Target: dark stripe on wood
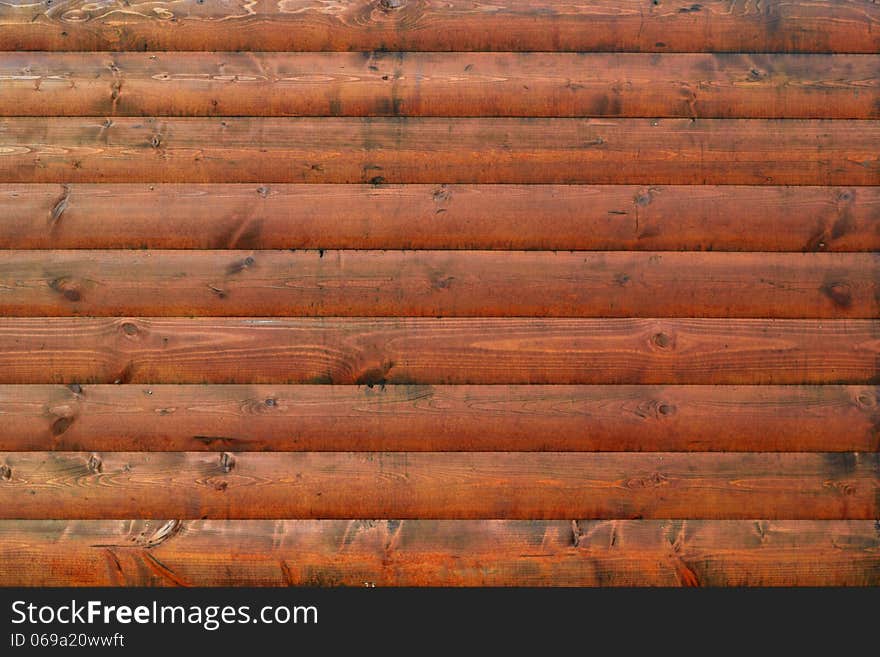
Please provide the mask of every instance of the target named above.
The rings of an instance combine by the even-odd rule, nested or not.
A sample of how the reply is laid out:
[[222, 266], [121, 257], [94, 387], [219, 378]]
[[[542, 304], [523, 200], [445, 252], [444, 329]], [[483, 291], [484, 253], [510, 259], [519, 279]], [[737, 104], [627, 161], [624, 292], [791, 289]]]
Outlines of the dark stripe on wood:
[[532, 319], [326, 318], [322, 319], [222, 318], [104, 318], [0, 318], [0, 383], [332, 383], [336, 384], [633, 383], [787, 384], [800, 383], [880, 383], [880, 320], [605, 319]]
[[557, 317], [838, 317], [873, 318], [880, 315], [880, 258], [879, 254], [651, 253], [610, 252], [386, 251], [17, 251], [5, 252], [0, 263], [0, 313], [10, 316], [140, 316], [376, 316], [483, 317], [524, 316]]
[[302, 118], [7, 118], [0, 120], [0, 182], [193, 182], [454, 183], [458, 182], [515, 183], [750, 184], [880, 185], [880, 151], [871, 146], [880, 142], [880, 121], [826, 120], [649, 119], [592, 119]]
[[418, 185], [350, 185], [162, 184], [68, 185], [0, 184], [0, 248], [177, 248], [196, 249], [259, 248], [368, 249], [502, 249], [791, 251], [880, 251], [880, 188], [742, 186]]
[[567, 518], [872, 519], [880, 515], [880, 453], [774, 453], [478, 452], [416, 453], [224, 452], [209, 454], [194, 452], [13, 452], [0, 454], [5, 476], [0, 477], [0, 519], [216, 518], [434, 518], [563, 519]]
[[346, 386], [28, 385], [0, 385], [0, 451], [68, 450], [109, 451], [291, 450], [296, 451], [591, 451], [880, 451], [880, 388], [864, 386], [436, 386], [426, 385]]
[[432, 520], [394, 520], [136, 521], [132, 520], [78, 521], [0, 521], [0, 577], [7, 586], [592, 586], [860, 586], [880, 584], [880, 540], [873, 521], [719, 520], [438, 521]]
[[18, 53], [0, 56], [0, 116], [462, 116], [768, 118], [880, 118], [880, 74], [874, 55], [789, 55], [533, 53], [218, 53]]
[[814, 0], [808, 3], [766, 0], [759, 3], [722, 0], [666, 0], [652, 3], [641, 0], [608, 0], [560, 3], [556, 0], [504, 0], [487, 4], [464, 0], [448, 0], [438, 3], [415, 0], [356, 0], [329, 4], [323, 0], [260, 0], [244, 3], [201, 2], [190, 0], [129, 4], [121, 0], [99, 3], [75, 0], [51, 6], [41, 3], [7, 3], [0, 6], [0, 23], [4, 27], [0, 48], [14, 50], [427, 50], [713, 51], [876, 52], [880, 49], [880, 11], [872, 0]]

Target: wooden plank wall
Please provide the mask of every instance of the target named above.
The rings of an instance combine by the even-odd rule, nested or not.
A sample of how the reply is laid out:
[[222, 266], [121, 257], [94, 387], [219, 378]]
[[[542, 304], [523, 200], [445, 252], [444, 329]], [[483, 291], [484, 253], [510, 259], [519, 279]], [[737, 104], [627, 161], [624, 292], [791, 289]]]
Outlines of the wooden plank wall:
[[880, 561], [880, 6], [875, 0], [577, 0], [502, 0], [487, 5], [464, 0], [144, 1], [0, 4], [0, 581], [5, 585], [879, 585]]

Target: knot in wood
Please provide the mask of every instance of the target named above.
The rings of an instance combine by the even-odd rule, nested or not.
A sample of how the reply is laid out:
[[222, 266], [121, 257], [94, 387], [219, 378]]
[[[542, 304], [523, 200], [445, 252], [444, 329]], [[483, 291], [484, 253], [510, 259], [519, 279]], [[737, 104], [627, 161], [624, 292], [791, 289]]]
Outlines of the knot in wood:
[[68, 301], [81, 301], [81, 294], [75, 281], [65, 277], [61, 277], [52, 280], [49, 284], [49, 287], [54, 291], [62, 295]]
[[878, 400], [876, 395], [872, 394], [868, 391], [862, 391], [857, 395], [856, 402], [860, 407], [868, 409], [875, 409], [878, 405]]
[[103, 472], [103, 462], [101, 457], [95, 454], [91, 454], [88, 460], [87, 465], [90, 472], [94, 473], [99, 474]]
[[832, 281], [825, 284], [820, 288], [823, 294], [827, 297], [837, 306], [841, 308], [849, 308], [853, 302], [851, 285], [843, 281]]
[[233, 455], [227, 452], [223, 452], [220, 457], [220, 466], [224, 473], [230, 473], [235, 465], [235, 459]]

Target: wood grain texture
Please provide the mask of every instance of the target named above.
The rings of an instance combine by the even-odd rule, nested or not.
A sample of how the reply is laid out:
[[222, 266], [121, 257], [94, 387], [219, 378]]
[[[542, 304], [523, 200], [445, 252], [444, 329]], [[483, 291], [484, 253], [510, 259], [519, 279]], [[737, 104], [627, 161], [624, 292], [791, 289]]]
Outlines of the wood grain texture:
[[1, 385], [0, 396], [0, 451], [74, 450], [81, 451], [203, 451], [223, 449], [255, 451], [701, 451], [857, 451], [880, 451], [880, 389], [875, 386], [466, 386], [396, 385], [379, 386], [239, 385]]
[[880, 185], [880, 121], [824, 120], [646, 119], [400, 118], [28, 118], [0, 119], [0, 182], [170, 182], [455, 183], [459, 182], [496, 183], [732, 184]]
[[880, 320], [620, 319], [580, 319], [286, 318], [0, 318], [0, 383], [180, 383], [467, 384], [619, 384], [735, 384], [880, 383]]
[[79, 519], [140, 518], [216, 519], [323, 518], [563, 519], [567, 518], [872, 519], [880, 515], [880, 453], [777, 453], [477, 452], [413, 453], [227, 452], [208, 454], [200, 452], [16, 452], [0, 454], [0, 519]]
[[565, 185], [497, 185], [155, 184], [0, 184], [0, 249], [128, 248], [191, 249], [262, 249], [285, 248], [337, 249], [462, 249], [812, 251], [880, 251], [880, 187], [689, 186]]
[[880, 48], [880, 11], [871, 0], [815, 0], [809, 3], [768, 0], [759, 3], [721, 0], [648, 2], [644, 0], [611, 0], [563, 2], [556, 0], [507, 0], [487, 4], [466, 0], [358, 0], [347, 2], [308, 0], [213, 2], [182, 0], [131, 3], [124, 0], [110, 0], [99, 3], [74, 0], [53, 5], [13, 0], [0, 5], [1, 48], [9, 50], [436, 50], [704, 51], [803, 52], [877, 52]]
[[763, 118], [880, 118], [880, 69], [874, 55], [632, 54], [570, 53], [188, 53], [15, 53], [0, 56], [0, 116], [465, 116]]
[[578, 586], [860, 586], [880, 584], [880, 539], [873, 521], [721, 520], [587, 520], [569, 521], [317, 520], [73, 521], [0, 521], [0, 578], [8, 586]]
[[620, 317], [677, 317], [872, 318], [880, 316], [880, 255], [873, 253], [838, 254], [690, 253], [435, 251], [77, 251], [6, 251], [0, 261], [0, 314], [11, 316], [229, 316]]
[[0, 0], [0, 584], [102, 586], [452, 585], [457, 586], [880, 586], [880, 0], [500, 0], [491, 4], [462, 0]]

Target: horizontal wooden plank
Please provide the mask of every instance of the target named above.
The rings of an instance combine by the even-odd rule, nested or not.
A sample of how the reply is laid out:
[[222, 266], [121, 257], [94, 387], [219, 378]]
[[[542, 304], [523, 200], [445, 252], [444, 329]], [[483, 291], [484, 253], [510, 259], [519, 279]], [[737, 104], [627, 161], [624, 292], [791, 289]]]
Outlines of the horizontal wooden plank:
[[181, 316], [377, 316], [478, 317], [482, 316], [597, 317], [839, 317], [872, 318], [880, 316], [880, 253], [834, 254], [699, 253], [435, 251], [84, 251], [72, 251], [6, 251], [0, 261], [0, 314], [11, 316]]
[[880, 512], [880, 453], [785, 453], [469, 452], [417, 453], [227, 452], [208, 454], [201, 452], [13, 452], [0, 454], [0, 519], [215, 518], [363, 518], [564, 519], [569, 518], [874, 519]]
[[880, 48], [880, 11], [872, 0], [814, 0], [808, 3], [769, 0], [759, 3], [732, 3], [722, 0], [645, 2], [640, 0], [606, 0], [564, 3], [557, 0], [508, 0], [486, 4], [463, 0], [447, 0], [441, 3], [410, 0], [356, 0], [333, 4], [322, 0], [257, 0], [246, 3], [225, 3], [184, 0], [129, 4], [121, 0], [97, 3], [75, 0], [58, 5], [16, 2], [0, 5], [0, 23], [4, 27], [0, 48], [11, 50], [384, 50], [531, 50], [712, 51], [877, 52]]
[[710, 384], [880, 383], [880, 320], [593, 319], [275, 318], [0, 318], [0, 383], [169, 383], [498, 384], [685, 383]]
[[4, 385], [0, 389], [0, 450], [169, 451], [241, 450], [342, 451], [779, 451], [880, 451], [880, 388], [873, 386], [467, 386], [395, 385], [382, 386], [152, 385]]
[[874, 55], [633, 54], [629, 53], [235, 53], [15, 53], [0, 56], [0, 116], [459, 116], [769, 118], [880, 118], [880, 75]]
[[589, 520], [568, 521], [464, 520], [306, 520], [82, 521], [0, 521], [0, 576], [7, 586], [601, 586], [875, 586], [880, 584], [880, 540], [873, 521], [723, 520]]
[[458, 183], [777, 184], [832, 185], [880, 185], [880, 152], [872, 146], [880, 141], [880, 121], [719, 119], [359, 118], [41, 118], [0, 118], [0, 182], [167, 182]]
[[0, 189], [0, 249], [105, 248], [224, 249], [228, 248], [401, 249], [691, 250], [746, 251], [880, 251], [880, 187], [688, 186], [486, 185], [395, 185], [99, 184], [1, 184]]

